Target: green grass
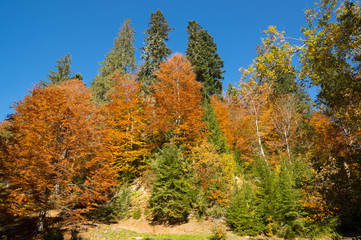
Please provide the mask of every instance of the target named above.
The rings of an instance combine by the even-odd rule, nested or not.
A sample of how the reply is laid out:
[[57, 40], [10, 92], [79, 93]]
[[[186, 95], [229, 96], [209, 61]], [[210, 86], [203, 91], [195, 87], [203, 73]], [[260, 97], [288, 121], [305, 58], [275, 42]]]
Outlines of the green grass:
[[109, 226], [99, 226], [99, 227], [91, 229], [88, 231], [81, 234], [82, 239], [93, 240], [97, 239], [102, 240], [102, 239], [113, 240], [137, 240], [135, 239], [144, 240], [150, 238], [156, 240], [205, 240], [209, 238], [207, 236], [191, 235], [186, 235], [166, 234], [158, 235], [138, 233], [133, 231], [122, 229], [113, 229]]

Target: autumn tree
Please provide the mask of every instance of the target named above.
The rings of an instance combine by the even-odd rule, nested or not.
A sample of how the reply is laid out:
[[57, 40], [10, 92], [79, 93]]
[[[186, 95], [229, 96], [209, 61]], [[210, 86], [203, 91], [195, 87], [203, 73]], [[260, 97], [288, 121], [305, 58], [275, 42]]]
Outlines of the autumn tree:
[[309, 152], [312, 162], [317, 173], [315, 177], [315, 188], [319, 195], [314, 202], [322, 203], [322, 209], [312, 208], [312, 201], [308, 201], [308, 206], [315, 214], [314, 218], [319, 221], [328, 219], [331, 214], [338, 218], [341, 222], [340, 225], [344, 231], [349, 231], [358, 227], [360, 223], [357, 216], [360, 211], [358, 204], [361, 190], [358, 183], [360, 178], [359, 157], [349, 146], [347, 137], [339, 126], [335, 123], [333, 119], [321, 112], [315, 112], [310, 122], [314, 130], [313, 136], [313, 144]]
[[[310, 112], [310, 99], [303, 87], [297, 80], [298, 73], [292, 63], [293, 58], [300, 47], [296, 45], [291, 45], [286, 39], [285, 32], [280, 32], [273, 26], [271, 26], [265, 31], [266, 37], [261, 39], [262, 43], [257, 49], [257, 55], [252, 64], [246, 69], [240, 68], [242, 78], [240, 84], [240, 88], [238, 92], [238, 104], [248, 111], [256, 131], [256, 136], [261, 156], [278, 157], [284, 150], [290, 158], [291, 154], [291, 140], [293, 149], [301, 145], [295, 140], [301, 140], [300, 130], [301, 126], [305, 126], [308, 118], [307, 112]], [[237, 97], [232, 97], [233, 99], [237, 99]]]
[[193, 67], [194, 71], [196, 75], [196, 80], [203, 84], [203, 91], [206, 97], [208, 98], [214, 94], [222, 94], [222, 79], [224, 78], [222, 75], [225, 71], [221, 69], [225, 66], [223, 61], [217, 52], [217, 46], [212, 37], [207, 30], [203, 29], [196, 21], [190, 21], [187, 26], [188, 40], [186, 55], [190, 61]]
[[[314, 111], [309, 123], [312, 127], [311, 142], [313, 143], [307, 155], [310, 159], [314, 170], [314, 176], [307, 181], [303, 187], [304, 196], [302, 200], [303, 205], [308, 214], [306, 220], [312, 223], [313, 227], [316, 227], [317, 231], [325, 229], [328, 233], [333, 231], [339, 220], [337, 212], [337, 208], [341, 209], [345, 206], [355, 204], [355, 202], [351, 203], [344, 201], [345, 196], [340, 199], [340, 193], [350, 192], [348, 187], [344, 187], [345, 179], [347, 179], [347, 173], [339, 170], [345, 167], [342, 162], [343, 159], [334, 156], [341, 155], [345, 156], [346, 153], [344, 145], [344, 137], [341, 130], [333, 123], [332, 119], [325, 114], [319, 111]], [[333, 179], [337, 179], [336, 183]], [[349, 168], [346, 172], [351, 170]]]
[[169, 26], [169, 22], [165, 18], [162, 12], [158, 9], [155, 13], [152, 13], [150, 17], [150, 21], [148, 24], [148, 28], [145, 32], [147, 35], [144, 41], [145, 46], [141, 48], [142, 52], [141, 59], [144, 60], [144, 64], [140, 67], [139, 78], [141, 82], [145, 85], [145, 87], [149, 92], [149, 85], [153, 84], [156, 78], [153, 74], [159, 69], [160, 65], [172, 51], [167, 47], [166, 43], [169, 39], [169, 34], [172, 29]]
[[135, 49], [134, 45], [135, 41], [134, 36], [135, 32], [128, 17], [123, 23], [114, 41], [114, 45], [112, 49], [107, 53], [103, 62], [101, 62], [101, 66], [98, 72], [98, 74], [93, 80], [91, 84], [91, 88], [94, 94], [94, 99], [96, 103], [101, 104], [106, 104], [109, 100], [107, 93], [113, 86], [112, 81], [112, 75], [115, 71], [121, 74], [134, 73], [137, 67], [134, 53]]
[[106, 127], [108, 136], [111, 143], [111, 148], [113, 159], [113, 164], [117, 170], [126, 175], [131, 176], [133, 175], [138, 176], [142, 171], [145, 166], [145, 158], [148, 154], [148, 149], [144, 137], [144, 132], [146, 127], [143, 102], [140, 95], [141, 89], [141, 83], [137, 82], [135, 76], [127, 75], [122, 75], [119, 73], [115, 73], [112, 78], [113, 83], [113, 87], [108, 94], [110, 101], [104, 108], [104, 113], [106, 117]]
[[275, 136], [269, 140], [269, 145], [272, 145], [274, 151], [279, 151], [281, 149], [286, 149], [288, 157], [291, 158], [293, 146], [296, 142], [295, 140], [300, 138], [300, 128], [301, 116], [298, 106], [296, 96], [289, 94], [278, 97], [273, 104], [271, 122], [274, 128]]
[[231, 146], [234, 150], [235, 140], [235, 136], [234, 132], [237, 131], [236, 126], [234, 122], [232, 121], [228, 99], [226, 99], [223, 101], [217, 96], [215, 95], [211, 97], [211, 101], [210, 102], [214, 112], [214, 114], [218, 123], [223, 136], [225, 137], [225, 139], [229, 146]]
[[267, 83], [271, 85], [275, 93], [280, 94], [293, 93], [297, 91], [299, 87], [298, 83], [296, 81], [297, 72], [295, 68], [292, 64], [292, 60], [296, 52], [299, 48], [299, 46], [290, 44], [286, 39], [285, 32], [279, 32], [275, 26], [269, 26], [267, 30], [264, 31], [266, 37], [261, 39], [261, 45], [257, 46], [257, 55], [254, 61], [254, 67], [256, 70], [258, 81], [262, 83]]
[[149, 124], [149, 128], [150, 132], [155, 134], [155, 138], [156, 144], [160, 145], [165, 142], [170, 141], [176, 141], [180, 143], [185, 143], [187, 147], [191, 147], [205, 136], [205, 125], [202, 120], [204, 112], [201, 106], [201, 83], [197, 82], [190, 63], [183, 55], [177, 53], [160, 65], [160, 69], [154, 75], [160, 80], [153, 84], [154, 93], [151, 95], [151, 99], [148, 104]]
[[[359, 218], [361, 211], [354, 203], [360, 201], [360, 194], [361, 190], [359, 186], [361, 167], [360, 158], [361, 154], [359, 146], [360, 142], [361, 117], [360, 112], [361, 100], [359, 92], [361, 91], [360, 71], [361, 61], [360, 55], [361, 25], [361, 8], [358, 1], [325, 1], [321, 0], [316, 9], [309, 9], [306, 13], [307, 25], [303, 30], [305, 37], [305, 46], [302, 57], [302, 68], [304, 76], [310, 84], [320, 88], [317, 100], [330, 122], [326, 125], [333, 126], [335, 132], [340, 133], [338, 144], [333, 144], [334, 149], [327, 155], [334, 167], [328, 176], [338, 181], [331, 181], [336, 184], [337, 188], [330, 191], [334, 193], [327, 200], [336, 203], [343, 227], [350, 229], [359, 229], [361, 225]], [[336, 199], [342, 199], [348, 204], [342, 204]]]
[[348, 1], [327, 1], [321, 0], [318, 9], [309, 9], [306, 13], [306, 18], [309, 25], [303, 29], [305, 37], [305, 46], [302, 59], [303, 65], [303, 73], [309, 80], [312, 85], [321, 87], [318, 96], [318, 100], [325, 108], [327, 114], [336, 120], [338, 124], [349, 138], [349, 144], [356, 146], [358, 137], [355, 133], [360, 133], [360, 109], [361, 100], [359, 92], [361, 91], [360, 71], [361, 61], [361, 40], [361, 8], [358, 2]]
[[[244, 107], [249, 116], [249, 121], [251, 122], [252, 126], [254, 141], [258, 149], [257, 151], [259, 156], [261, 156], [268, 164], [266, 153], [265, 144], [266, 138], [272, 129], [272, 125], [270, 123], [270, 117], [271, 112], [270, 103], [270, 98], [272, 90], [268, 84], [260, 84], [255, 80], [251, 74], [247, 82], [241, 82], [241, 97], [242, 101], [240, 102]], [[248, 72], [244, 72], [244, 74], [248, 74]]]
[[53, 208], [71, 216], [78, 216], [110, 198], [115, 174], [109, 163], [110, 156], [104, 141], [104, 133], [99, 124], [102, 120], [95, 110], [90, 100], [91, 95], [81, 80], [71, 80], [58, 85], [51, 86], [44, 88], [37, 86], [21, 101], [15, 104], [14, 108], [16, 112], [13, 116], [12, 126], [13, 142], [8, 148], [9, 156], [7, 164], [10, 174], [9, 180], [10, 184], [9, 190], [11, 199], [11, 210], [16, 214], [39, 213], [38, 231], [42, 231], [44, 228], [46, 213]]
[[[221, 131], [227, 142], [227, 146], [238, 154], [247, 163], [252, 162], [257, 152], [254, 147], [254, 138], [253, 123], [251, 120], [252, 116], [249, 114], [248, 109], [246, 104], [241, 104], [242, 100], [239, 96], [233, 95], [228, 95], [223, 97], [223, 100], [219, 96], [213, 95], [210, 102], [214, 110], [215, 115], [219, 124]], [[238, 90], [234, 88], [234, 91], [238, 91]]]
[[215, 205], [222, 206], [220, 207], [228, 206], [231, 186], [233, 182], [235, 162], [231, 153], [223, 153], [219, 154], [217, 147], [212, 144], [205, 141], [200, 146], [193, 148], [191, 156], [196, 186], [200, 188], [207, 204], [207, 207], [211, 207]]

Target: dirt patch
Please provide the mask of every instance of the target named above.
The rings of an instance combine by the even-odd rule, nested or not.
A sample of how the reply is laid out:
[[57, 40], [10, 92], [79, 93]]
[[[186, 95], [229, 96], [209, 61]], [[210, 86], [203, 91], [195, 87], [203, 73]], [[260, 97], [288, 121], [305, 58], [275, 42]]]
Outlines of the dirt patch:
[[115, 228], [120, 228], [134, 231], [142, 233], [157, 234], [163, 234], [196, 235], [208, 235], [212, 234], [212, 230], [216, 227], [219, 226], [226, 229], [224, 222], [220, 220], [203, 220], [199, 221], [195, 220], [191, 220], [187, 223], [179, 225], [170, 226], [162, 225], [154, 225], [150, 224], [147, 220], [143, 219], [139, 219], [137, 220], [133, 219], [124, 220], [120, 221], [116, 224], [111, 226]]

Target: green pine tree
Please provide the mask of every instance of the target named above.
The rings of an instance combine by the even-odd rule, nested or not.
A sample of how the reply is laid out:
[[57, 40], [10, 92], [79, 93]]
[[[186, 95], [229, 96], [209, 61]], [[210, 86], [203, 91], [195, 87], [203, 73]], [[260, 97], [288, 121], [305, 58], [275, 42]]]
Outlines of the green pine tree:
[[257, 215], [256, 209], [257, 207], [257, 202], [255, 186], [251, 184], [251, 181], [244, 180], [241, 187], [235, 184], [235, 186], [230, 199], [230, 204], [227, 213], [226, 220], [227, 222], [233, 230], [235, 232], [240, 235], [247, 235], [254, 236], [258, 235], [262, 232], [264, 227], [262, 222]]
[[191, 192], [192, 181], [191, 174], [187, 160], [182, 153], [181, 149], [172, 144], [168, 145], [157, 155], [156, 160], [152, 166], [156, 176], [153, 185], [150, 201], [150, 209], [152, 216], [154, 222], [174, 224], [184, 222], [187, 220], [189, 214], [191, 203]]
[[205, 111], [203, 116], [204, 120], [207, 124], [210, 134], [208, 137], [209, 141], [215, 145], [219, 150], [220, 152], [225, 153], [227, 149], [227, 145], [225, 137], [224, 137], [216, 116], [212, 105], [206, 101], [206, 102], [203, 103], [203, 107]]
[[221, 69], [225, 66], [223, 61], [217, 52], [217, 46], [214, 41], [210, 34], [205, 30], [195, 21], [190, 21], [186, 30], [189, 35], [188, 38], [188, 43], [187, 47], [186, 54], [193, 66], [197, 81], [203, 83], [205, 97], [207, 98], [214, 94], [222, 94], [222, 79], [225, 78], [221, 75], [225, 72]]
[[266, 162], [260, 159], [257, 159], [254, 164], [255, 164], [255, 168], [256, 172], [255, 174], [257, 178], [257, 186], [259, 189], [257, 193], [257, 205], [256, 212], [260, 219], [260, 224], [262, 224], [264, 233], [268, 236], [272, 236], [275, 232], [276, 225], [273, 221], [277, 213], [276, 211], [278, 202], [275, 200], [278, 198], [278, 194], [275, 175], [270, 166], [266, 164]]
[[294, 165], [287, 161], [282, 161], [280, 172], [278, 176], [278, 191], [279, 193], [277, 201], [277, 216], [279, 223], [280, 227], [280, 231], [279, 235], [286, 238], [294, 238], [301, 235], [304, 231], [304, 221], [302, 220], [303, 216], [303, 211], [302, 207], [300, 203], [301, 197], [300, 189], [298, 189], [295, 182], [297, 173], [295, 172]]
[[76, 73], [75, 75], [70, 78], [70, 79], [74, 79], [83, 80], [83, 77], [81, 73]]
[[117, 71], [122, 74], [130, 73], [135, 71], [137, 66], [136, 67], [135, 53], [134, 55], [135, 47], [134, 45], [135, 41], [134, 36], [135, 32], [131, 24], [130, 19], [126, 19], [123, 24], [118, 33], [118, 37], [115, 38], [114, 45], [111, 51], [106, 54], [105, 59], [101, 64], [98, 75], [94, 79], [91, 84], [91, 88], [94, 94], [94, 99], [96, 103], [100, 104], [104, 104], [108, 102], [107, 92], [112, 88], [112, 82], [111, 77], [113, 73]]
[[71, 69], [71, 62], [72, 58], [70, 54], [69, 52], [68, 54], [64, 56], [59, 60], [55, 61], [58, 63], [54, 66], [57, 68], [57, 71], [53, 71], [49, 70], [50, 74], [45, 77], [50, 81], [45, 81], [41, 80], [40, 83], [41, 86], [46, 87], [55, 84], [59, 84], [68, 80], [72, 77], [69, 76], [71, 75], [73, 71], [69, 70]]
[[160, 63], [173, 51], [167, 47], [166, 43], [169, 39], [169, 33], [172, 29], [169, 27], [169, 23], [165, 18], [162, 12], [158, 9], [155, 13], [152, 13], [150, 17], [149, 28], [145, 32], [147, 35], [144, 41], [145, 46], [141, 48], [142, 52], [141, 58], [144, 60], [144, 64], [141, 66], [139, 74], [140, 81], [145, 84], [147, 89], [154, 82], [156, 77], [152, 74], [159, 68]]

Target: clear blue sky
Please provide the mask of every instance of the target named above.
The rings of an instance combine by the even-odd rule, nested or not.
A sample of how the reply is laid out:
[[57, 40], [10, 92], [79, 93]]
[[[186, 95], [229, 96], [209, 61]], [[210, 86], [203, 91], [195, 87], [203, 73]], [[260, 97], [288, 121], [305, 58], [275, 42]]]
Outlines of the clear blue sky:
[[236, 84], [239, 80], [239, 67], [248, 67], [255, 55], [255, 50], [265, 29], [270, 25], [275, 25], [280, 30], [284, 30], [288, 36], [301, 37], [300, 27], [305, 25], [304, 10], [313, 7], [313, 0], [222, 0], [74, 0], [0, 0], [0, 44], [1, 48], [0, 57], [0, 78], [1, 82], [0, 103], [0, 121], [5, 119], [6, 115], [13, 112], [9, 107], [16, 101], [21, 100], [35, 84], [44, 79], [49, 70], [55, 70], [56, 61], [69, 52], [72, 56], [72, 70], [83, 74], [85, 83], [89, 84], [96, 75], [99, 67], [99, 62], [103, 61], [107, 51], [112, 48], [114, 39], [122, 23], [126, 18], [130, 18], [136, 31], [136, 53], [139, 64], [140, 60], [140, 50], [145, 36], [144, 32], [147, 28], [150, 14], [158, 9], [162, 11], [174, 30], [170, 35], [168, 46], [175, 52], [185, 53], [187, 42], [186, 26], [190, 20], [195, 20], [212, 35], [218, 47], [218, 52], [225, 63], [224, 85], [225, 89], [229, 82]]

